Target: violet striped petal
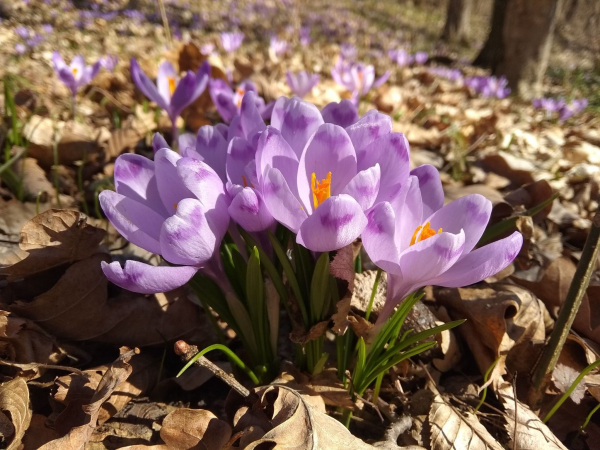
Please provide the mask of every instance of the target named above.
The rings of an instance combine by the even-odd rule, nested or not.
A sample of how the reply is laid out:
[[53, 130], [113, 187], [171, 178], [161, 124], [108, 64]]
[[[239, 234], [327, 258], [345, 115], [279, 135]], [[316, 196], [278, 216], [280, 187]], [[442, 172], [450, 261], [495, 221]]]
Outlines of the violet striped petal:
[[327, 199], [303, 222], [297, 235], [297, 243], [312, 251], [321, 252], [337, 250], [350, 244], [360, 236], [367, 224], [367, 219], [360, 206], [353, 198], [345, 194], [341, 194]]
[[166, 292], [175, 289], [184, 285], [193, 277], [198, 270], [198, 268], [187, 266], [155, 266], [132, 260], [127, 260], [123, 268], [117, 260], [109, 264], [103, 261], [101, 264], [102, 270], [107, 278], [113, 283], [124, 289], [141, 294], [150, 294]]
[[164, 100], [166, 104], [170, 104], [174, 89], [177, 84], [179, 78], [177, 73], [175, 69], [172, 64], [168, 61], [164, 61], [159, 65], [156, 82], [157, 88], [159, 93]]
[[381, 172], [379, 164], [374, 164], [376, 165], [360, 172], [345, 186], [342, 192], [344, 194], [348, 194], [356, 200], [364, 211], [365, 211], [372, 207], [379, 193]]
[[245, 139], [238, 137], [234, 137], [229, 144], [227, 151], [226, 165], [226, 169], [228, 180], [233, 183], [245, 186], [248, 185], [245, 169], [248, 164], [255, 158], [256, 149]]
[[366, 252], [373, 262], [379, 267], [391, 273], [397, 273], [400, 271], [399, 262], [399, 252], [395, 242], [395, 225], [396, 217], [393, 209], [390, 203], [386, 202], [376, 204], [367, 215], [368, 223], [362, 234], [362, 242]]
[[234, 93], [226, 81], [219, 79], [211, 79], [209, 82], [209, 94], [218, 112], [225, 122], [230, 123], [232, 119], [237, 113], [237, 108], [233, 101]]
[[152, 101], [154, 101], [158, 106], [166, 111], [169, 111], [169, 105], [160, 94], [157, 88], [142, 70], [135, 58], [131, 58], [131, 75], [132, 79], [141, 92]]
[[240, 123], [245, 137], [248, 139], [256, 133], [264, 130], [266, 126], [256, 106], [256, 100], [258, 97], [254, 91], [247, 91], [242, 100], [240, 111]]
[[155, 169], [156, 179], [160, 197], [169, 215], [176, 213], [178, 203], [183, 199], [194, 197], [192, 193], [183, 183], [178, 176], [177, 167], [177, 162], [182, 158], [179, 154], [169, 149], [160, 149], [155, 155]]
[[293, 194], [284, 177], [278, 169], [270, 168], [265, 174], [261, 188], [265, 203], [269, 211], [276, 220], [295, 233], [298, 233], [300, 227], [307, 217], [307, 213], [302, 205], [299, 201]]
[[277, 129], [269, 125], [259, 138], [256, 155], [257, 171], [258, 178], [262, 182], [263, 177], [267, 170], [272, 167], [277, 169], [281, 172], [285, 179], [290, 181], [292, 191], [296, 196], [297, 190], [297, 186], [296, 181], [299, 162], [297, 156], [288, 143]]
[[426, 164], [413, 169], [410, 173], [411, 176], [415, 176], [418, 178], [419, 186], [423, 203], [423, 217], [429, 217], [436, 211], [443, 207], [445, 197], [438, 169], [431, 165]]
[[157, 133], [154, 134], [152, 144], [153, 148], [153, 152], [155, 153], [159, 150], [164, 148], [169, 149], [170, 149], [170, 147], [164, 138], [161, 134], [157, 132]]
[[179, 82], [172, 96], [170, 107], [172, 116], [172, 120], [176, 119], [186, 107], [198, 98], [202, 93], [206, 86], [206, 80], [198, 80], [193, 72], [189, 71]]
[[275, 224], [275, 220], [267, 208], [261, 194], [257, 191], [249, 187], [245, 187], [235, 195], [228, 209], [228, 211], [232, 219], [247, 231], [252, 232], [262, 231], [270, 228]]
[[212, 126], [207, 125], [200, 128], [198, 131], [196, 142], [196, 152], [203, 158], [204, 162], [210, 166], [218, 175], [222, 181], [227, 181], [226, 169], [227, 149], [228, 145], [226, 140], [218, 129]]
[[423, 208], [420, 189], [417, 178], [411, 176], [402, 187], [399, 193], [391, 203], [393, 208], [397, 215], [396, 228], [396, 241], [399, 251], [402, 252], [409, 247], [415, 232], [417, 231], [417, 227], [424, 225], [423, 214], [422, 215]]
[[392, 132], [392, 121], [390, 116], [379, 112], [375, 110], [371, 110], [355, 123], [346, 128], [346, 130], [356, 150], [358, 160], [364, 158], [364, 149], [379, 137]]
[[343, 98], [339, 103], [333, 102], [325, 106], [321, 111], [321, 113], [325, 123], [331, 123], [346, 128], [358, 121], [359, 117], [357, 110], [353, 103], [349, 100]]
[[309, 139], [318, 128], [324, 121], [317, 107], [296, 97], [289, 99], [281, 96], [275, 104], [271, 120], [271, 125], [281, 131], [282, 136], [286, 139], [299, 158]]

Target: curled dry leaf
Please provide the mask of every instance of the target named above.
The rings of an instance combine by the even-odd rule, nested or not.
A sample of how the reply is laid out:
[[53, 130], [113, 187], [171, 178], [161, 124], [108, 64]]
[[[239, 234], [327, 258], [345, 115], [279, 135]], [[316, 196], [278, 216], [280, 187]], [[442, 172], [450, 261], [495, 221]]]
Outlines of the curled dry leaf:
[[343, 335], [348, 327], [348, 315], [350, 311], [350, 306], [352, 297], [354, 290], [354, 282], [355, 278], [354, 261], [355, 255], [351, 244], [337, 251], [330, 267], [330, 272], [332, 276], [347, 283], [347, 287], [343, 296], [336, 305], [336, 311], [333, 316], [333, 331], [339, 335]]
[[225, 422], [217, 418], [212, 412], [201, 409], [180, 408], [168, 414], [164, 419], [160, 432], [160, 436], [169, 449], [176, 450], [194, 449], [203, 450], [215, 450], [223, 448], [231, 438], [232, 430], [230, 426]]
[[78, 211], [51, 209], [36, 216], [22, 227], [19, 248], [28, 254], [22, 260], [11, 266], [0, 269], [0, 275], [6, 275], [9, 282], [64, 264], [84, 259], [95, 253], [99, 244], [105, 236], [105, 231], [88, 224], [86, 216]]
[[[267, 386], [258, 392], [260, 398], [252, 408], [248, 409], [249, 413], [254, 409], [259, 408], [270, 427], [262, 437], [244, 448], [248, 450], [268, 448], [275, 450], [315, 450], [319, 449], [338, 450], [364, 450], [373, 449], [374, 447], [353, 436], [339, 421], [317, 410], [312, 406], [296, 391], [284, 386]], [[261, 428], [265, 431], [265, 421], [261, 421]]]
[[29, 393], [27, 385], [23, 378], [18, 377], [10, 381], [0, 385], [0, 436], [3, 442], [3, 448], [10, 450], [15, 450], [20, 448], [23, 437], [30, 424], [32, 416], [32, 412], [29, 402]]
[[39, 450], [83, 450], [96, 427], [101, 408], [105, 401], [108, 400], [116, 388], [120, 385], [128, 378], [132, 371], [132, 366], [128, 364], [135, 352], [123, 346], [120, 357], [111, 365], [102, 378], [96, 390], [89, 403], [83, 405], [79, 408], [72, 410], [71, 424], [70, 431], [64, 436], [58, 439], [53, 440], [42, 446]]
[[508, 383], [502, 383], [497, 391], [498, 397], [506, 412], [505, 418], [506, 422], [505, 428], [508, 433], [512, 441], [516, 440], [516, 449], [527, 449], [566, 450], [566, 448], [552, 432], [528, 406], [514, 398], [513, 387]]
[[53, 192], [54, 188], [52, 184], [48, 179], [44, 170], [38, 165], [36, 159], [27, 157], [14, 165], [14, 169], [20, 178], [23, 186], [24, 192], [28, 198], [33, 199], [39, 194], [49, 194]]
[[440, 395], [436, 395], [431, 406], [428, 418], [430, 430], [430, 440], [431, 450], [503, 450], [504, 448], [487, 430], [478, 420], [476, 416], [468, 412], [462, 413], [444, 400]]

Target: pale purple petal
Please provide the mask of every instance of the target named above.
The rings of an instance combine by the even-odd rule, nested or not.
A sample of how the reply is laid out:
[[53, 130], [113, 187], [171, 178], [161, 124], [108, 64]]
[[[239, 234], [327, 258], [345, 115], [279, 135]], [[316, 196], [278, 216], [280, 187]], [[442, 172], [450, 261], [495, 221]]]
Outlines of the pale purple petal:
[[317, 130], [307, 144], [305, 149], [300, 158], [297, 181], [299, 197], [309, 214], [313, 212], [312, 176], [313, 172], [319, 182], [327, 177], [331, 171], [331, 195], [334, 196], [340, 193], [348, 183], [357, 173], [357, 165], [355, 151], [349, 136], [343, 128], [332, 124], [323, 124]]
[[374, 263], [381, 268], [389, 272], [395, 273], [399, 272], [399, 253], [395, 243], [395, 225], [396, 217], [393, 209], [390, 203], [386, 202], [382, 202], [374, 206], [367, 216], [368, 223], [362, 234], [362, 242], [366, 252]]
[[248, 181], [246, 175], [245, 168], [255, 157], [256, 150], [249, 142], [242, 138], [236, 137], [230, 141], [227, 151], [226, 168], [228, 180], [234, 184], [247, 185]]
[[164, 100], [166, 104], [170, 104], [172, 95], [170, 83], [178, 83], [178, 75], [175, 69], [172, 64], [168, 61], [164, 61], [159, 65], [156, 83], [158, 91], [161, 96]]
[[286, 179], [292, 184], [291, 189], [296, 196], [297, 188], [296, 182], [298, 167], [298, 159], [295, 153], [279, 131], [270, 125], [260, 136], [256, 157], [258, 177], [262, 181], [263, 176], [270, 167], [278, 169]]
[[272, 227], [275, 222], [273, 217], [267, 208], [261, 195], [259, 192], [249, 187], [245, 187], [235, 195], [228, 209], [231, 218], [246, 230], [250, 232], [256, 232], [265, 230]]
[[185, 108], [199, 97], [205, 89], [207, 81], [207, 78], [199, 79], [197, 77], [193, 72], [189, 71], [179, 82], [172, 96], [170, 105], [172, 117], [172, 119], [178, 117]]
[[281, 172], [277, 169], [271, 168], [265, 175], [262, 186], [262, 192], [265, 203], [269, 211], [276, 220], [295, 233], [298, 233], [300, 227], [307, 217], [307, 214], [302, 205], [293, 194]]
[[444, 205], [444, 193], [438, 169], [431, 165], [427, 164], [413, 169], [409, 174], [418, 178], [423, 204], [423, 216], [428, 217]]
[[320, 125], [324, 123], [323, 119], [317, 107], [296, 97], [289, 99], [282, 97], [275, 104], [271, 121], [271, 125], [281, 131], [281, 133], [288, 142], [299, 158], [307, 142]]
[[177, 169], [177, 161], [182, 158], [179, 154], [169, 149], [160, 149], [155, 155], [155, 167], [156, 179], [160, 197], [169, 215], [176, 213], [178, 203], [185, 198], [195, 197], [190, 190], [186, 188], [178, 176]]
[[170, 149], [170, 147], [164, 138], [161, 134], [157, 132], [157, 133], [154, 134], [152, 144], [154, 153], [155, 153], [159, 150], [165, 148]]
[[160, 94], [157, 88], [142, 70], [135, 58], [131, 58], [131, 75], [132, 79], [136, 85], [144, 95], [154, 102], [160, 107], [166, 111], [170, 108], [168, 104]]
[[76, 55], [71, 61], [69, 67], [75, 78], [78, 84], [84, 73], [85, 66], [85, 60], [82, 55]]
[[160, 234], [161, 255], [168, 261], [175, 264], [190, 265], [202, 265], [208, 261], [220, 244], [220, 237], [215, 235], [206, 217], [206, 211], [197, 199], [188, 198], [179, 201], [176, 214], [164, 221]]
[[140, 155], [134, 154], [123, 154], [116, 159], [114, 167], [114, 181], [116, 192], [147, 206], [166, 218], [168, 215], [160, 199], [158, 188], [155, 175], [155, 167], [153, 161]]
[[517, 256], [522, 246], [523, 238], [519, 232], [514, 232], [513, 234], [505, 238], [470, 252], [463, 257], [444, 273], [429, 281], [430, 284], [448, 287], [461, 287], [476, 283], [496, 274], [508, 266]]
[[69, 68], [62, 57], [59, 52], [55, 51], [54, 51], [52, 55], [52, 61], [54, 69], [57, 73], [61, 70], [63, 69], [67, 69]]
[[372, 207], [379, 193], [381, 172], [379, 164], [376, 165], [360, 172], [349, 182], [342, 192], [344, 194], [348, 194], [356, 200], [364, 211]]
[[248, 91], [243, 97], [240, 110], [240, 123], [245, 137], [248, 139], [256, 133], [264, 130], [266, 126], [256, 106], [256, 100], [258, 97], [254, 91]]
[[409, 247], [413, 236], [418, 227], [424, 225], [423, 214], [423, 205], [417, 177], [410, 176], [402, 187], [398, 195], [390, 202], [398, 218], [396, 222], [396, 244], [401, 252]]
[[219, 113], [225, 122], [230, 123], [235, 114], [237, 114], [237, 107], [233, 102], [234, 93], [231, 88], [227, 83], [227, 82], [221, 79], [211, 79], [209, 83], [209, 92], [212, 100]]
[[297, 242], [312, 251], [321, 252], [337, 250], [350, 244], [360, 236], [367, 224], [367, 219], [360, 206], [353, 198], [344, 194], [327, 199], [303, 222], [297, 235]]
[[159, 243], [160, 229], [165, 218], [147, 206], [110, 190], [105, 190], [100, 193], [99, 200], [101, 206], [105, 214], [111, 223], [121, 235], [134, 244], [151, 252], [160, 254], [160, 247]]
[[374, 89], [379, 87], [385, 83], [388, 79], [391, 74], [391, 73], [388, 69], [382, 76], [375, 80], [372, 87], [374, 88]]
[[98, 73], [101, 67], [100, 60], [93, 65], [84, 67], [81, 78], [79, 80], [78, 85], [83, 86], [89, 84], [92, 80]]
[[203, 158], [204, 162], [210, 166], [219, 176], [225, 182], [227, 178], [226, 174], [227, 142], [226, 140], [216, 127], [207, 125], [200, 128], [198, 131], [196, 142], [196, 152]]
[[239, 114], [236, 114], [232, 119], [228, 128], [228, 134], [227, 141], [230, 142], [233, 138], [237, 137], [246, 140], [246, 138], [243, 131]]
[[350, 100], [344, 99], [338, 103], [334, 102], [328, 104], [322, 109], [321, 113], [325, 123], [331, 123], [346, 128], [358, 121], [359, 117], [356, 107]]
[[185, 285], [195, 274], [198, 270], [198, 268], [186, 266], [175, 267], [167, 266], [153, 266], [138, 261], [128, 260], [122, 268], [119, 262], [113, 262], [109, 264], [102, 262], [102, 269], [106, 277], [113, 283], [121, 287], [130, 291], [142, 294], [150, 294], [166, 292]]
[[466, 254], [473, 249], [481, 237], [487, 226], [492, 210], [492, 205], [490, 201], [482, 195], [476, 194], [470, 194], [451, 202], [432, 214], [427, 220], [431, 222], [431, 228], [437, 230], [441, 228], [446, 232], [455, 234], [464, 229], [465, 237], [464, 253]]
[[358, 121], [346, 128], [346, 130], [352, 141], [359, 161], [364, 156], [363, 152], [366, 147], [378, 138], [392, 132], [392, 121], [390, 116], [379, 112], [375, 110], [372, 110], [366, 114]]
[[179, 135], [178, 140], [179, 151], [182, 156], [189, 157], [193, 157], [202, 160], [202, 157], [196, 153], [196, 137], [193, 133], [186, 133], [188, 132]]

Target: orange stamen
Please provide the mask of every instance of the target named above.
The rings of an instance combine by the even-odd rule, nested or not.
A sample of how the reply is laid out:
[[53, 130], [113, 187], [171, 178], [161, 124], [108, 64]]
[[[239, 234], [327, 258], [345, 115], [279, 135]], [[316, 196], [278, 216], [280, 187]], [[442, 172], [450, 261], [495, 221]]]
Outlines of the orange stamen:
[[238, 96], [237, 105], [238, 108], [241, 107], [242, 100], [244, 95], [245, 95], [245, 89], [239, 88], [236, 92]]
[[243, 174], [242, 177], [244, 187], [248, 187], [248, 184], [245, 176]]
[[72, 68], [72, 73], [75, 77], [76, 76], [78, 72], [78, 68]]
[[311, 179], [311, 188], [313, 195], [313, 201], [315, 209], [327, 199], [331, 196], [331, 172], [328, 172], [327, 177], [320, 182], [316, 179], [316, 175], [313, 171]]
[[177, 210], [178, 204], [179, 203], [174, 203], [173, 205], [175, 210]]
[[[410, 246], [414, 245], [415, 243], [420, 242], [429, 238], [435, 235], [436, 231], [430, 227], [430, 222], [426, 222], [424, 226], [418, 226], [413, 234], [410, 242]], [[438, 229], [437, 233], [442, 233], [442, 228]]]
[[174, 77], [167, 77], [168, 79], [169, 91], [171, 95], [174, 93], [176, 86], [176, 81]]

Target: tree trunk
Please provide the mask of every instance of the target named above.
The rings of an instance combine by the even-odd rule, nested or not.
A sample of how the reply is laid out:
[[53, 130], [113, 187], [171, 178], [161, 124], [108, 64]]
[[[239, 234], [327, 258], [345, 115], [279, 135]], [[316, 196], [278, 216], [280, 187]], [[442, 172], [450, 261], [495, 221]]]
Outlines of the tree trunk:
[[473, 0], [449, 0], [448, 5], [446, 23], [441, 38], [448, 42], [463, 42], [467, 40], [470, 30], [470, 17], [473, 4]]
[[508, 4], [508, 0], [495, 0], [494, 3], [491, 22], [491, 29], [486, 42], [479, 54], [474, 61], [473, 64], [480, 67], [493, 69], [497, 66], [502, 57], [502, 38], [507, 7]]

